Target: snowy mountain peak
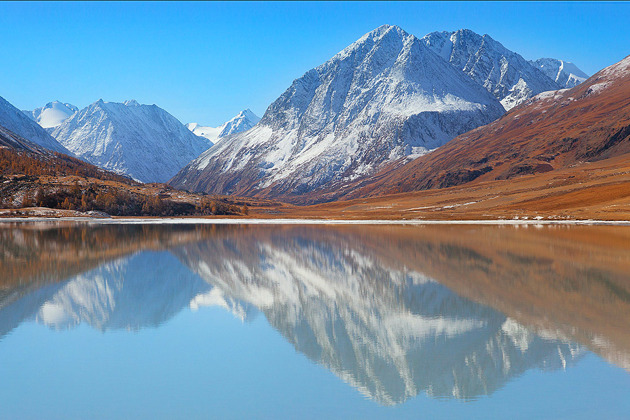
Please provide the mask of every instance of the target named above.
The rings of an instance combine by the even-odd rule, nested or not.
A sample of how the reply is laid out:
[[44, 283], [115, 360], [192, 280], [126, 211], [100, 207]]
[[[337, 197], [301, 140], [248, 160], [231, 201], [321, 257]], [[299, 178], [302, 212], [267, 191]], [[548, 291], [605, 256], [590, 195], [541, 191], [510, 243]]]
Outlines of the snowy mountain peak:
[[59, 125], [73, 114], [78, 111], [77, 107], [68, 103], [63, 103], [57, 100], [48, 103], [43, 107], [37, 108], [32, 111], [23, 111], [29, 117], [45, 129], [53, 128]]
[[422, 38], [423, 42], [438, 55], [462, 71], [498, 99], [507, 110], [542, 92], [561, 88], [558, 84], [518, 54], [508, 49], [488, 35], [480, 35], [469, 29], [461, 29], [454, 32], [433, 32]]
[[212, 145], [212, 143], [193, 134], [169, 113], [155, 105], [140, 105], [134, 100], [123, 103], [105, 102], [101, 99], [76, 113], [53, 131], [53, 136], [61, 143], [80, 157], [98, 166], [120, 173], [128, 175], [143, 182], [166, 182], [182, 167]]
[[228, 135], [248, 130], [259, 122], [260, 118], [249, 109], [245, 109], [228, 121], [218, 127], [212, 127], [202, 126], [197, 123], [189, 123], [185, 126], [191, 131], [198, 136], [204, 137], [209, 140], [215, 143], [220, 139]]
[[575, 64], [562, 60], [550, 58], [541, 58], [530, 63], [538, 68], [546, 75], [557, 83], [561, 88], [571, 88], [585, 81], [589, 76], [578, 68]]
[[240, 112], [239, 113], [234, 119], [241, 119], [245, 118], [258, 122], [261, 118], [256, 115], [248, 108]]
[[248, 131], [230, 136], [205, 153], [171, 180], [178, 187], [225, 193], [248, 194], [265, 189], [273, 190], [272, 195], [284, 194], [299, 195], [372, 173], [382, 165], [402, 157], [423, 153], [440, 146], [456, 135], [498, 118], [503, 112], [502, 105], [483, 88], [443, 60], [417, 38], [396, 26], [384, 25], [368, 33], [321, 65], [307, 72], [295, 81], [266, 111], [259, 123]]
[[251, 128], [259, 122], [260, 118], [254, 114], [251, 110], [247, 109], [242, 111], [236, 116], [224, 124], [222, 129], [219, 135], [219, 138], [232, 134], [239, 132], [245, 131]]
[[50, 135], [34, 120], [32, 115], [28, 115], [23, 111], [21, 111], [8, 102], [4, 98], [0, 97], [0, 125], [14, 133], [32, 142], [49, 150], [71, 155], [73, 154], [60, 144]]
[[405, 37], [410, 35], [401, 28], [397, 26], [385, 24], [367, 33], [360, 38], [342, 51], [352, 50], [358, 46], [366, 44], [368, 42], [372, 43], [377, 42], [388, 36], [400, 38]]

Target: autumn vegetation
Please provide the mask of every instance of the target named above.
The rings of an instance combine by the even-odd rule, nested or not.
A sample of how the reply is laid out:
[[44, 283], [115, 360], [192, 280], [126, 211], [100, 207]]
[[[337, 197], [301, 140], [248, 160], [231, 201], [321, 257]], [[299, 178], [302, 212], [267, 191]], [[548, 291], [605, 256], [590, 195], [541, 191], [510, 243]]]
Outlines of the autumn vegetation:
[[7, 209], [42, 207], [54, 209], [74, 210], [84, 212], [97, 211], [116, 216], [169, 216], [202, 215], [240, 215], [248, 213], [248, 207], [240, 202], [231, 202], [228, 198], [193, 194], [176, 190], [165, 184], [142, 184], [131, 179], [102, 169], [69, 156], [57, 153], [38, 154], [29, 152], [0, 148], [0, 207]]
[[96, 178], [102, 180], [107, 180], [116, 181], [131, 185], [138, 185], [138, 183], [129, 178], [104, 170], [75, 158], [60, 153], [50, 152], [50, 155], [37, 155], [25, 152], [20, 152], [4, 148], [0, 148], [0, 175], [6, 176], [16, 174], [22, 174], [28, 176], [39, 176], [46, 175], [57, 176], [72, 175]]

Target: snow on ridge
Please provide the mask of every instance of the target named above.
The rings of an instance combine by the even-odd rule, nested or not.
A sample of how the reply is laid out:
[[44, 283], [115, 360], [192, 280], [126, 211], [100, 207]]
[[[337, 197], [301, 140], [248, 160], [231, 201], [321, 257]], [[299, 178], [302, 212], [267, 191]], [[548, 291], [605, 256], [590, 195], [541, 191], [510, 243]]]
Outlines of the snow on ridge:
[[597, 74], [612, 79], [620, 78], [628, 76], [630, 73], [630, 55], [620, 61], [604, 69]]
[[59, 125], [73, 114], [78, 111], [77, 107], [68, 103], [63, 103], [57, 100], [45, 104], [45, 106], [37, 108], [32, 111], [25, 110], [24, 113], [39, 124], [42, 128], [47, 129], [53, 128]]
[[260, 121], [260, 117], [256, 115], [249, 109], [245, 109], [228, 121], [217, 127], [202, 126], [197, 123], [190, 123], [186, 124], [186, 127], [195, 134], [205, 138], [215, 143], [222, 138], [232, 134], [248, 130], [255, 126]]
[[43, 128], [34, 120], [32, 116], [28, 116], [24, 111], [20, 111], [5, 99], [0, 96], [0, 126], [44, 148], [69, 155], [73, 154], [57, 141]]
[[[173, 179], [174, 185], [186, 188], [200, 176], [226, 179], [225, 183], [232, 186], [234, 182], [227, 179], [243, 179], [243, 173], [251, 173], [256, 179], [256, 189], [284, 183], [280, 188], [296, 192], [306, 192], [329, 183], [371, 173], [387, 161], [436, 148], [457, 135], [498, 118], [504, 111], [500, 103], [483, 88], [439, 57], [414, 36], [395, 26], [384, 25], [365, 35], [324, 63], [307, 72], [299, 78], [269, 107], [256, 127], [245, 133], [233, 134], [221, 141], [222, 147], [212, 147]], [[205, 174], [186, 174], [205, 169], [216, 172]], [[231, 193], [228, 187], [211, 192]]]
[[180, 169], [212, 145], [210, 141], [193, 134], [169, 113], [155, 105], [142, 105], [133, 99], [123, 103], [107, 102], [100, 99], [71, 116], [53, 131], [53, 136], [78, 156], [100, 167], [130, 176], [143, 182], [166, 182]]
[[539, 69], [548, 77], [556, 82], [560, 87], [569, 88], [573, 87], [585, 81], [589, 76], [578, 68], [575, 64], [562, 60], [550, 58], [541, 58], [534, 61], [530, 61], [530, 63]]
[[422, 38], [423, 43], [438, 55], [466, 74], [502, 102], [503, 107], [508, 110], [543, 91], [555, 90], [560, 87], [556, 82], [548, 77], [534, 65], [515, 52], [508, 49], [487, 34], [480, 35], [469, 29], [462, 29], [452, 32], [433, 32], [426, 35]]

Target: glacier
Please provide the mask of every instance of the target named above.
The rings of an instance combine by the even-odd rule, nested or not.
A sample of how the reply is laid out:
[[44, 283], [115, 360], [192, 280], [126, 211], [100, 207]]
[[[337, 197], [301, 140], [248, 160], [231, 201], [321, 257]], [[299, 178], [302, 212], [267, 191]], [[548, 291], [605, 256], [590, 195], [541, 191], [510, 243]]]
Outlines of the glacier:
[[64, 121], [78, 111], [77, 107], [71, 104], [61, 102], [56, 100], [48, 103], [44, 106], [31, 111], [25, 110], [23, 112], [45, 129], [51, 129], [60, 125]]

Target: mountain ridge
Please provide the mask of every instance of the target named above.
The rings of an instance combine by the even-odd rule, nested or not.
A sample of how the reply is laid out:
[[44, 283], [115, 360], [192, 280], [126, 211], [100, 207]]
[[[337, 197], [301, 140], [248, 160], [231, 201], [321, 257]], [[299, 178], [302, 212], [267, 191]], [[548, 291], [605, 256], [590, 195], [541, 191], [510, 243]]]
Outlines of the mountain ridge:
[[485, 88], [499, 100], [506, 110], [510, 109], [537, 94], [546, 91], [559, 89], [561, 86], [517, 53], [508, 49], [487, 34], [481, 35], [469, 29], [461, 29], [453, 32], [433, 32], [426, 35], [422, 38], [423, 42], [446, 61], [461, 70], [477, 83]]
[[570, 62], [562, 60], [550, 58], [540, 58], [534, 61], [530, 61], [531, 64], [536, 66], [543, 71], [546, 75], [557, 83], [558, 83], [561, 88], [570, 88], [574, 87], [588, 79], [589, 76], [581, 70], [574, 64]]
[[174, 117], [156, 105], [140, 105], [134, 100], [123, 103], [106, 102], [101, 99], [77, 112], [53, 130], [53, 136], [80, 157], [94, 164], [109, 170], [130, 176], [143, 182], [163, 182], [167, 180], [189, 161], [212, 145], [207, 139], [196, 136], [187, 129]]
[[542, 93], [513, 109], [497, 121], [459, 136], [440, 149], [401, 166], [384, 170], [375, 181], [352, 191], [346, 198], [356, 198], [366, 194], [374, 195], [448, 187], [464, 184], [473, 181], [484, 181], [506, 179], [545, 172], [586, 162], [602, 160], [623, 155], [630, 152], [630, 55], [624, 59], [600, 71], [574, 88]]
[[45, 106], [37, 108], [31, 111], [25, 110], [23, 112], [45, 129], [53, 129], [59, 125], [73, 114], [78, 111], [77, 107], [68, 103], [63, 103], [57, 100], [45, 104]]
[[15, 134], [49, 150], [54, 151], [72, 156], [72, 152], [67, 149], [48, 133], [36, 122], [10, 103], [5, 99], [0, 96], [0, 126], [9, 130]]
[[173, 186], [199, 191], [280, 197], [284, 199], [318, 189], [344, 179], [351, 179], [371, 172], [386, 162], [405, 156], [424, 153], [445, 143], [457, 134], [491, 121], [503, 114], [503, 108], [488, 92], [433, 53], [414, 36], [395, 26], [384, 25], [365, 35], [321, 65], [307, 72], [299, 78], [268, 108], [258, 124], [249, 131], [229, 136], [182, 169], [170, 182]]
[[215, 144], [220, 139], [225, 136], [250, 129], [260, 121], [260, 117], [256, 116], [249, 108], [239, 112], [239, 114], [217, 127], [202, 126], [197, 123], [187, 123], [186, 127], [196, 135], [206, 138]]

